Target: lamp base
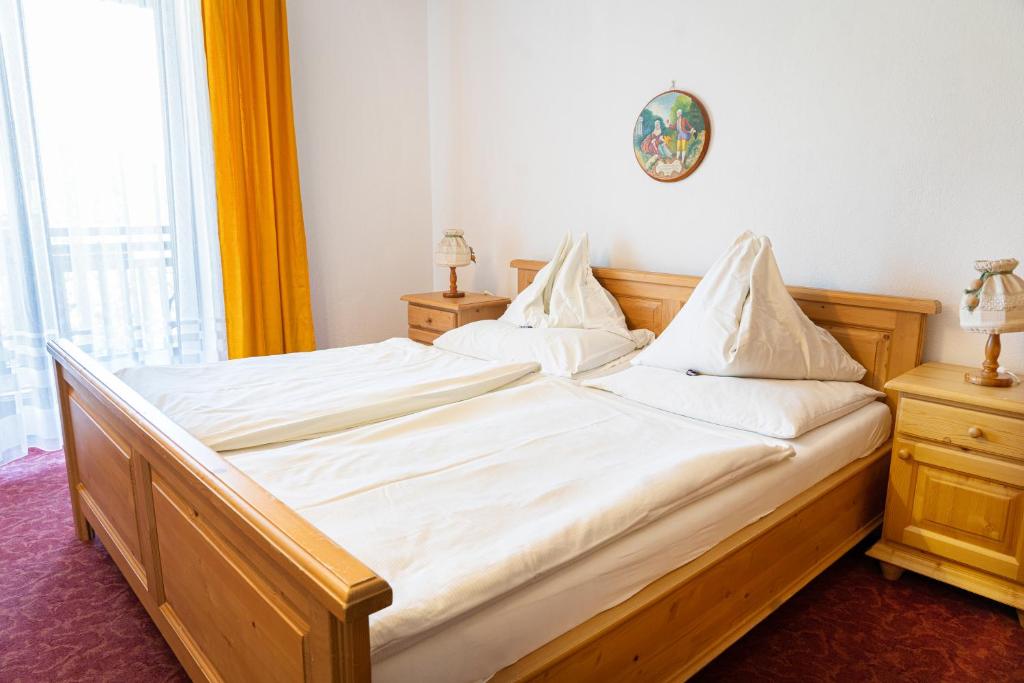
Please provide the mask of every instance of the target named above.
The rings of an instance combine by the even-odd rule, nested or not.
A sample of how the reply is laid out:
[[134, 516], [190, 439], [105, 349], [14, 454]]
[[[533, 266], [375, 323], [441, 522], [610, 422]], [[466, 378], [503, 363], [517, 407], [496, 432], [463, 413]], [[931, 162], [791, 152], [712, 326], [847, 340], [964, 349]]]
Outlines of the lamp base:
[[1005, 373], [995, 373], [995, 376], [985, 376], [983, 372], [966, 372], [964, 378], [966, 382], [982, 386], [997, 387], [1009, 387], [1013, 385], [1013, 378]]
[[965, 382], [977, 385], [992, 387], [1009, 387], [1013, 385], [1013, 378], [1005, 373], [998, 372], [998, 358], [1001, 351], [1001, 342], [998, 334], [990, 334], [985, 347], [986, 357], [979, 371], [965, 373], [964, 378]]
[[457, 278], [456, 269], [454, 266], [450, 266], [450, 289], [442, 294], [446, 298], [460, 298], [465, 296], [465, 292], [462, 292], [457, 289]]

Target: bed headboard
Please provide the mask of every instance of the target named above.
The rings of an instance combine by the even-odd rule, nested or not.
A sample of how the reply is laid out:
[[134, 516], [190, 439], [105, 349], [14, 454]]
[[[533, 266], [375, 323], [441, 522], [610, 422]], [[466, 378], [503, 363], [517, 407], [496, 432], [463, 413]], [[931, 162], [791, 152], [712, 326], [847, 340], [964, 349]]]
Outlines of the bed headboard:
[[[920, 364], [927, 316], [940, 312], [940, 301], [789, 286], [789, 291], [810, 319], [830, 332], [851, 355], [868, 370], [862, 382], [881, 391], [888, 380]], [[647, 328], [660, 335], [688, 298], [699, 281], [699, 277], [613, 268], [594, 267], [594, 275], [619, 303], [631, 328]], [[536, 260], [513, 260], [511, 266], [518, 270], [518, 291], [522, 291], [546, 262]], [[889, 404], [895, 408], [895, 393], [889, 392]]]

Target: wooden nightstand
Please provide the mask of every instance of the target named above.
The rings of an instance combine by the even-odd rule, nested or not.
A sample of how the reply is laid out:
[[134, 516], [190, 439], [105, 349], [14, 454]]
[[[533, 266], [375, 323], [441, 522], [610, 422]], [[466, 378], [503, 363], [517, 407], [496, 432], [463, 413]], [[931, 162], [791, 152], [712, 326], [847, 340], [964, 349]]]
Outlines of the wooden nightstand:
[[895, 581], [905, 568], [1013, 606], [1024, 627], [1024, 387], [994, 388], [972, 385], [963, 381], [964, 372], [972, 368], [928, 362], [888, 382], [886, 388], [900, 392], [882, 537], [867, 553], [881, 561], [884, 576]]
[[502, 315], [510, 302], [509, 298], [485, 294], [467, 293], [464, 297], [454, 298], [445, 298], [441, 292], [402, 295], [401, 300], [408, 302], [409, 338], [430, 345], [435, 338], [444, 332], [471, 322], [488, 319], [496, 319]]

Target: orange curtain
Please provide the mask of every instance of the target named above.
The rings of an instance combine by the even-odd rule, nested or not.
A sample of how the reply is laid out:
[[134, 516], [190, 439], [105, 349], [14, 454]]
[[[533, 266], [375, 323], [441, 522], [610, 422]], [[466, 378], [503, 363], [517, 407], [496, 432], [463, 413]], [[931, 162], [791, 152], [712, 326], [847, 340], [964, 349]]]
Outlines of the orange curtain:
[[211, 109], [219, 227], [229, 357], [234, 358], [314, 349], [308, 270], [294, 134], [285, 0], [203, 0], [202, 7]]

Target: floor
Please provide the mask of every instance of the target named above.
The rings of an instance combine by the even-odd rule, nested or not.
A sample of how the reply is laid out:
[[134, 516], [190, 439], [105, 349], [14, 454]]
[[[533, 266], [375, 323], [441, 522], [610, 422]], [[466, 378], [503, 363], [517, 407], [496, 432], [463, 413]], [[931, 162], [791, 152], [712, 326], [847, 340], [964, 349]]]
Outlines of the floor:
[[[1024, 682], [1024, 632], [1010, 608], [910, 573], [894, 584], [882, 579], [875, 564], [858, 548], [849, 553], [706, 668], [696, 680], [757, 682], [866, 681], [1019, 681]], [[78, 543], [72, 531], [62, 454], [37, 452], [0, 469], [0, 682], [110, 681], [119, 683], [188, 680], [101, 545]]]

